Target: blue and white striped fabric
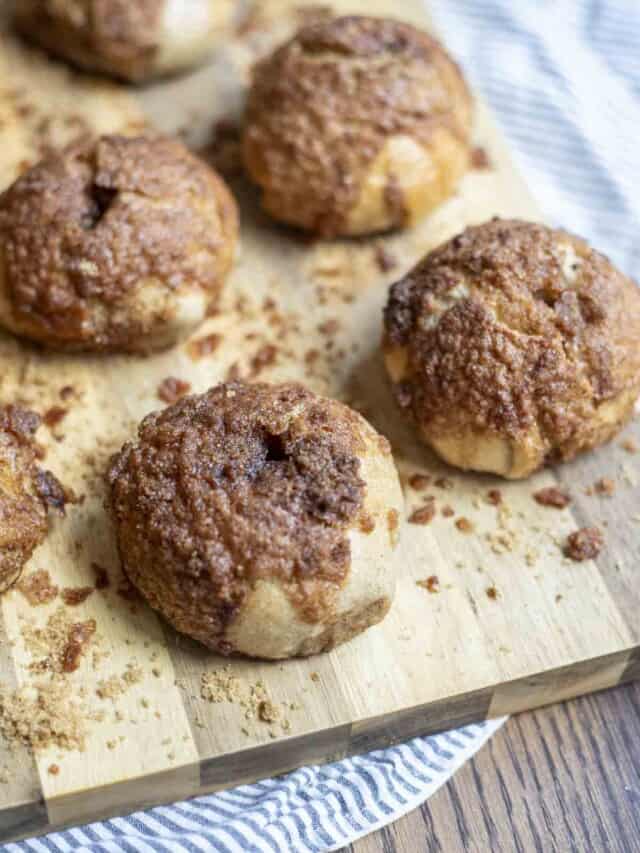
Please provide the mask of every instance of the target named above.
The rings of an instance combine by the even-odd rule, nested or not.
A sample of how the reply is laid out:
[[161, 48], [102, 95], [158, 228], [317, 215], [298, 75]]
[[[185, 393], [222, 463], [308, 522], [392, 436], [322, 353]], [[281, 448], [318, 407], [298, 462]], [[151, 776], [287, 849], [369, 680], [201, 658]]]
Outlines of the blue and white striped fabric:
[[414, 809], [432, 793], [491, 736], [503, 721], [493, 721], [482, 725], [472, 725], [453, 733], [415, 739], [406, 744], [325, 766], [304, 768], [282, 777], [130, 816], [52, 834], [43, 839], [5, 845], [5, 853], [22, 853], [26, 850], [42, 853], [105, 853], [149, 851], [239, 853], [306, 853], [335, 850]]
[[[640, 1], [631, 0], [436, 0], [430, 4], [451, 51], [459, 58], [474, 86], [487, 97], [543, 210], [552, 221], [585, 236], [631, 274], [640, 274], [640, 143]], [[418, 738], [407, 744], [323, 767], [308, 767], [283, 777], [227, 792], [51, 835], [45, 839], [6, 845], [6, 853], [22, 853], [26, 850], [56, 851], [220, 851], [224, 853], [305, 853], [335, 850], [410, 811], [431, 795], [492, 735], [502, 720], [428, 738]]]
[[629, 274], [640, 278], [640, 145], [637, 138], [640, 125], [640, 2], [636, 0], [469, 0], [431, 0], [436, 22], [453, 54], [460, 60], [473, 86], [485, 96], [509, 140], [518, 165], [548, 220], [585, 237]]

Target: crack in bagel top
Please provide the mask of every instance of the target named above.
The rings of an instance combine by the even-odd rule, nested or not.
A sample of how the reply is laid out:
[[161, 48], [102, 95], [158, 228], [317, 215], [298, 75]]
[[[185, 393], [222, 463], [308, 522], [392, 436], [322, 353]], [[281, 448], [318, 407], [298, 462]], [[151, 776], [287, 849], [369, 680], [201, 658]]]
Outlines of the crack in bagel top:
[[[137, 443], [128, 443], [113, 461], [108, 476], [111, 489], [111, 505], [124, 569], [154, 607], [164, 612], [178, 628], [210, 645], [221, 636], [257, 580], [272, 580], [282, 587], [305, 621], [325, 619], [333, 597], [347, 579], [351, 556], [347, 530], [356, 523], [366, 494], [358, 456], [364, 449], [358, 416], [339, 402], [319, 398], [294, 383], [278, 386], [227, 383], [199, 396], [187, 397], [164, 411], [148, 416], [140, 425]], [[228, 651], [219, 639], [215, 647]]]
[[5, 284], [13, 316], [64, 340], [75, 341], [96, 336], [97, 313], [108, 312], [143, 280], [156, 279], [169, 292], [192, 286], [215, 294], [220, 284], [219, 254], [235, 229], [235, 208], [227, 188], [218, 176], [178, 142], [167, 138], [105, 136], [96, 141], [87, 140], [46, 158], [19, 178], [0, 198], [0, 262], [4, 262]]

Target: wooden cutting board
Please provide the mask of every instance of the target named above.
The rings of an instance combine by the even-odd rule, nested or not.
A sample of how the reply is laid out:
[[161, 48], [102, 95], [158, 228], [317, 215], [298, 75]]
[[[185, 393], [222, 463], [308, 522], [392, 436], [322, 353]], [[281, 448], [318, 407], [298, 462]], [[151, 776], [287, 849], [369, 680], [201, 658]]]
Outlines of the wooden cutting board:
[[[221, 336], [216, 351], [197, 357], [192, 342], [151, 358], [55, 356], [0, 335], [0, 400], [20, 400], [43, 413], [56, 405], [68, 410], [60, 422], [38, 433], [47, 450], [46, 464], [84, 500], [53, 521], [51, 534], [32, 559], [28, 570], [46, 568], [59, 587], [93, 584], [95, 563], [109, 570], [111, 585], [68, 613], [72, 620], [96, 619], [98, 638], [68, 682], [70, 702], [78, 696], [101, 721], [85, 720], [86, 742], [83, 752], [50, 747], [32, 756], [25, 748], [0, 745], [0, 835], [3, 841], [273, 775], [307, 763], [328, 761], [419, 735], [529, 708], [618, 684], [640, 675], [637, 566], [640, 550], [638, 510], [640, 459], [618, 441], [563, 468], [549, 470], [522, 484], [447, 470], [414, 440], [391, 400], [378, 351], [382, 309], [389, 284], [432, 247], [464, 227], [498, 214], [536, 218], [540, 216], [483, 104], [477, 106], [476, 142], [490, 160], [469, 173], [456, 196], [412, 232], [372, 240], [312, 242], [272, 223], [260, 212], [256, 193], [240, 176], [231, 181], [243, 215], [241, 246], [222, 311], [193, 337]], [[283, 663], [229, 662], [234, 701], [209, 702], [201, 697], [201, 680], [228, 663], [174, 633], [143, 605], [134, 606], [117, 594], [119, 571], [112, 536], [104, 511], [100, 474], [110, 453], [132, 434], [140, 417], [161, 405], [156, 388], [167, 375], [184, 379], [200, 392], [232, 372], [254, 379], [299, 379], [321, 393], [338, 396], [358, 407], [392, 442], [405, 490], [407, 517], [422, 498], [406, 481], [415, 472], [446, 478], [442, 488], [433, 488], [439, 510], [451, 505], [453, 518], [440, 513], [429, 526], [405, 524], [396, 563], [399, 591], [386, 621], [326, 656]], [[250, 63], [313, 11], [298, 3], [267, 0], [225, 45], [211, 64], [189, 76], [133, 91], [78, 76], [0, 34], [0, 176], [4, 186], [47, 144], [64, 142], [83, 129], [133, 131], [145, 117], [162, 130], [184, 133], [196, 148], [209, 142], [215, 121], [239, 117]], [[34, 682], [24, 631], [45, 624], [62, 602], [34, 608], [15, 590], [1, 598], [0, 693]], [[571, 563], [561, 555], [566, 534], [588, 523], [605, 530], [606, 545], [597, 562]], [[531, 497], [538, 488], [561, 482], [575, 498], [569, 510], [540, 507]], [[391, 0], [335, 0], [334, 10], [398, 15], [398, 5]], [[280, 720], [265, 723], [254, 714], [256, 698], [266, 695], [279, 707]], [[404, 0], [401, 16], [427, 27], [420, 0]], [[125, 692], [112, 699], [96, 696], [100, 683], [114, 676]], [[615, 482], [613, 496], [586, 493], [604, 475]], [[465, 535], [454, 524], [461, 515], [473, 521], [474, 531]], [[397, 267], [384, 273], [379, 262], [382, 247]], [[484, 498], [499, 487], [504, 503], [496, 508]], [[434, 575], [438, 580], [436, 593], [416, 584]], [[634, 423], [623, 437], [640, 441], [640, 428]], [[278, 303], [278, 311], [264, 309], [266, 297]], [[60, 400], [65, 385], [73, 388], [71, 399]], [[121, 679], [134, 665], [137, 679]]]

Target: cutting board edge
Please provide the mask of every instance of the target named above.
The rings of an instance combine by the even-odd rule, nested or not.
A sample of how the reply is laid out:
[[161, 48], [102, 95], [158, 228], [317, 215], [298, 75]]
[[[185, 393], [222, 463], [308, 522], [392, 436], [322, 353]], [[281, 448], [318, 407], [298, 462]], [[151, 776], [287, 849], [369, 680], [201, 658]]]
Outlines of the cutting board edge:
[[[214, 757], [201, 757], [197, 763], [186, 765], [151, 776], [144, 775], [112, 785], [45, 801], [39, 799], [0, 811], [0, 825], [8, 818], [11, 822], [0, 828], [0, 843], [6, 843], [45, 834], [53, 830], [122, 814], [123, 807], [129, 813], [153, 805], [162, 805], [179, 799], [200, 796], [292, 771], [309, 763], [327, 763], [373, 750], [388, 747], [418, 736], [426, 736], [450, 729], [540, 707], [617, 686], [640, 678], [640, 644], [593, 659], [587, 659], [494, 686], [464, 693], [364, 720], [274, 741]], [[149, 789], [156, 776], [171, 785], [159, 803], [156, 789], [150, 796]], [[112, 800], [107, 809], [89, 809], [91, 802], [105, 802], [101, 792]], [[193, 786], [193, 771], [197, 768], [200, 782]]]

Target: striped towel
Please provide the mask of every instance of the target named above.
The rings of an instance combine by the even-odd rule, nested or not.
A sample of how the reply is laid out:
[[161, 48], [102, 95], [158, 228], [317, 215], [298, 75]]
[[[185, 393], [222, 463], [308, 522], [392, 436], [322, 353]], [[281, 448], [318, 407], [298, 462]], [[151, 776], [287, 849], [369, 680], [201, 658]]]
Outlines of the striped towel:
[[[633, 0], [435, 0], [430, 5], [452, 51], [460, 59], [473, 85], [486, 96], [513, 146], [517, 160], [541, 206], [552, 221], [585, 236], [630, 274], [640, 275], [640, 193], [640, 150], [636, 130], [640, 125], [640, 1]], [[434, 736], [323, 767], [307, 767], [283, 777], [171, 806], [49, 835], [43, 839], [5, 845], [4, 851], [193, 851], [220, 851], [224, 853], [305, 853], [337, 849], [410, 811], [431, 795], [490, 737], [503, 721], [496, 721]]]

